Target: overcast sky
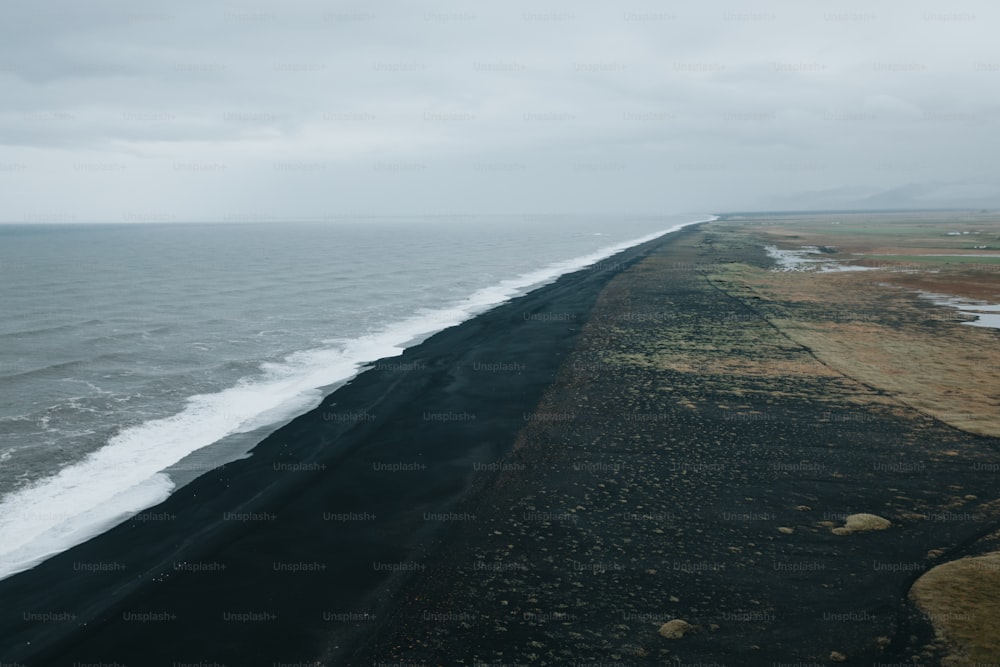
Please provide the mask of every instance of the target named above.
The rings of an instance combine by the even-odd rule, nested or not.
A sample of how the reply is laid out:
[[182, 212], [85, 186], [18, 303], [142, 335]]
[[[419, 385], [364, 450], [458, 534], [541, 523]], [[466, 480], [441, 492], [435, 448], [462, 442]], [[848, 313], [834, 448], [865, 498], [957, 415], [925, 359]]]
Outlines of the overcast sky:
[[781, 208], [1000, 206], [997, 160], [1000, 137], [1000, 4], [986, 0], [880, 2], [591, 1], [437, 2], [280, 0], [269, 2], [16, 0], [5, 5], [0, 38], [0, 218], [8, 222], [206, 220], [333, 217], [357, 215], [458, 215], [500, 213], [668, 213]]

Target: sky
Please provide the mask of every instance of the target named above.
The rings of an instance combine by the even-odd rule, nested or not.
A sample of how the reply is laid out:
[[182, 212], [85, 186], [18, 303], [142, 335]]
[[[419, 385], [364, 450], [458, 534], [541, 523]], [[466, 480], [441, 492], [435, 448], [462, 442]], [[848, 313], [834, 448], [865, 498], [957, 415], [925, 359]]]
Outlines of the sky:
[[153, 222], [213, 220], [322, 219], [387, 215], [588, 214], [659, 214], [758, 210], [1000, 207], [997, 159], [1000, 136], [1000, 4], [988, 0], [807, 2], [518, 0], [509, 1], [313, 0], [142, 3], [131, 0], [14, 0], [0, 23], [0, 222]]

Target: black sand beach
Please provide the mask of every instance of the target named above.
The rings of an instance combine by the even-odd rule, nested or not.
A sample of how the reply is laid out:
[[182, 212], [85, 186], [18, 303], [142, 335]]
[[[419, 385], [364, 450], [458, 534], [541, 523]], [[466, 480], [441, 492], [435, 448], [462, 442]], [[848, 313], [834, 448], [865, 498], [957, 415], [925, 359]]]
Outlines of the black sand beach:
[[327, 398], [321, 406], [278, 430], [255, 448], [252, 456], [203, 475], [161, 504], [102, 535], [0, 583], [0, 661], [32, 666], [85, 664], [166, 665], [213, 663], [244, 666], [310, 662], [322, 654], [336, 665], [344, 648], [381, 618], [397, 587], [425, 567], [425, 559], [455, 523], [448, 516], [476, 476], [493, 476], [495, 462], [506, 454], [573, 346], [596, 298], [614, 275], [669, 240], [659, 239], [626, 251], [436, 335], [398, 357], [384, 360]]
[[[1000, 441], [959, 431], [895, 401], [890, 394], [834, 371], [769, 323], [776, 307], [719, 276], [718, 267], [736, 261], [764, 267], [770, 263], [761, 248], [712, 233], [712, 225], [699, 225], [622, 253], [436, 336], [369, 371], [263, 442], [252, 457], [206, 475], [138, 518], [0, 585], [3, 659], [30, 666], [94, 663], [129, 665], [585, 665], [939, 665], [930, 625], [906, 598], [911, 583], [935, 564], [975, 551], [978, 541], [997, 528], [995, 475], [982, 472], [997, 460]], [[883, 530], [844, 532], [847, 516], [875, 514], [891, 523]]]
[[[906, 597], [912, 581], [936, 564], [987, 548], [989, 541], [977, 542], [998, 526], [994, 468], [1000, 441], [959, 431], [899, 404], [883, 392], [833, 371], [769, 323], [767, 309], [779, 307], [716, 277], [718, 266], [735, 260], [767, 267], [770, 263], [759, 247], [729, 244], [706, 227], [659, 246], [647, 259], [618, 275], [603, 292], [574, 352], [570, 355], [499, 475], [461, 510], [477, 520], [468, 522], [446, 554], [432, 563], [350, 664], [617, 665], [938, 665], [942, 656], [927, 618]], [[888, 529], [848, 533], [842, 528], [848, 515], [871, 512], [892, 522]], [[678, 626], [683, 637], [662, 637]]]

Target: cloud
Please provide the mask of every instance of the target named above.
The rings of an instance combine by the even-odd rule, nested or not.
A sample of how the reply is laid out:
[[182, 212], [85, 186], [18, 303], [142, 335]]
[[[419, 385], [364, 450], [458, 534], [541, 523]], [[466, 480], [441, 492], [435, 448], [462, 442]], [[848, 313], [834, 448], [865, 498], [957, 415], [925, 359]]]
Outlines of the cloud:
[[[833, 6], [715, 0], [695, 6], [639, 0], [615, 6], [591, 1], [473, 5], [455, 0], [332, 4], [315, 0], [207, 4], [184, 0], [152, 8], [118, 0], [53, 1], [42, 4], [17, 3], [0, 26], [0, 80], [6, 102], [0, 117], [2, 220], [47, 216], [55, 200], [77, 220], [123, 219], [128, 211], [166, 211], [175, 219], [224, 219], [236, 210], [305, 218], [340, 211], [403, 215], [457, 210], [483, 213], [557, 212], [644, 213], [743, 209], [780, 203], [874, 205], [895, 201], [923, 205], [995, 202], [996, 192], [979, 186], [911, 188], [926, 183], [976, 184], [993, 169], [1000, 102], [1000, 48], [989, 34], [1000, 12], [985, 0], [968, 0], [948, 9], [924, 0], [893, 7], [850, 1]], [[831, 194], [855, 186], [869, 189], [861, 196]]]

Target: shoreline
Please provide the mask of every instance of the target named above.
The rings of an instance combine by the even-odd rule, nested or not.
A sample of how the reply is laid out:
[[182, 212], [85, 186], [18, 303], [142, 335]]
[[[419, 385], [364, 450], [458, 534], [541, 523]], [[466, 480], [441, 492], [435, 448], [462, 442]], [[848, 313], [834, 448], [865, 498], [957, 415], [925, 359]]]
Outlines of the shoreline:
[[[477, 518], [456, 528], [443, 553], [412, 581], [396, 604], [343, 664], [613, 664], [629, 667], [658, 664], [774, 665], [779, 664], [941, 665], [930, 617], [915, 608], [907, 593], [923, 572], [983, 548], [982, 539], [1000, 526], [993, 477], [976, 468], [995, 460], [1000, 440], [962, 431], [900, 403], [893, 395], [827, 366], [808, 347], [794, 341], [762, 314], [796, 306], [794, 301], [768, 300], [746, 287], [736, 267], [766, 272], [770, 264], [763, 250], [715, 227], [701, 227], [618, 274], [602, 292], [576, 346], [540, 403], [539, 411], [576, 417], [527, 425], [501, 471], [458, 509]], [[849, 305], [823, 300], [819, 324]], [[923, 313], [918, 309], [899, 325], [919, 328]]]
[[[102, 441], [94, 440], [92, 453], [3, 496], [0, 508], [7, 510], [5, 521], [16, 535], [22, 527], [30, 537], [16, 549], [0, 550], [0, 581], [40, 563], [52, 555], [109, 530], [138, 509], [157, 505], [196, 477], [247, 455], [259, 442], [291, 420], [320, 405], [325, 396], [334, 392], [379, 359], [383, 361], [447, 328], [454, 326], [506, 301], [543, 286], [563, 275], [607, 260], [616, 253], [667, 233], [674, 228], [699, 222], [691, 214], [685, 222], [665, 221], [660, 230], [619, 241], [600, 241], [601, 247], [562, 251], [573, 256], [553, 260], [532, 269], [522, 268], [504, 279], [496, 278], [486, 286], [469, 286], [467, 294], [383, 322], [355, 342], [328, 349], [310, 344], [299, 350], [287, 351], [277, 364], [287, 370], [293, 357], [312, 358], [311, 368], [325, 384], [303, 386], [291, 392], [279, 388], [280, 396], [275, 399], [265, 374], [251, 374], [186, 398], [181, 394], [176, 408], [133, 424]], [[251, 430], [227, 434], [214, 440], [216, 424], [207, 425], [214, 435], [207, 435], [203, 422], [221, 410], [235, 421], [258, 422], [261, 416], [268, 413], [273, 419]], [[158, 462], [145, 460], [151, 456], [136, 456], [129, 468], [129, 485], [121, 484], [101, 472], [145, 445]], [[103, 504], [77, 493], [78, 503], [67, 502], [72, 488], [86, 488], [88, 479], [107, 479], [108, 485], [94, 485], [107, 491]], [[244, 381], [255, 394], [249, 401], [265, 399], [256, 415], [242, 409]], [[170, 450], [151, 447], [155, 442], [176, 436], [179, 428], [187, 428], [187, 437], [176, 437]], [[99, 465], [87, 465], [93, 457], [105, 462]], [[17, 465], [5, 469], [8, 476], [17, 470]], [[77, 484], [66, 483], [66, 478], [76, 478]], [[116, 422], [115, 412], [104, 415]], [[116, 490], [119, 498], [109, 497]]]
[[[324, 399], [320, 406], [275, 431], [255, 447], [252, 456], [216, 468], [174, 492], [168, 499], [98, 536], [0, 582], [0, 597], [6, 602], [0, 621], [4, 658], [39, 665], [94, 661], [152, 664], [202, 660], [248, 665], [311, 659], [357, 633], [353, 623], [337, 620], [375, 613], [407, 574], [420, 569], [414, 557], [446, 530], [449, 521], [425, 520], [423, 514], [447, 516], [477, 475], [497, 473], [489, 467], [505, 454], [575, 341], [595, 299], [609, 279], [661, 245], [704, 224], [694, 221], [681, 229], [624, 250], [433, 335], [400, 355], [376, 362]], [[172, 654], [177, 635], [184, 635], [183, 655]]]
[[[157, 508], [27, 573], [0, 582], [0, 599], [15, 601], [0, 612], [1, 656], [25, 665], [214, 663], [231, 665], [548, 664], [941, 664], [932, 619], [908, 594], [925, 573], [992, 546], [1000, 520], [994, 482], [1000, 439], [963, 431], [907, 405], [901, 394], [878, 386], [795, 332], [824, 331], [857, 310], [859, 294], [810, 291], [817, 306], [805, 311], [801, 294], [776, 292], [764, 248], [731, 225], [694, 224], [573, 273], [434, 336], [396, 357], [386, 358], [261, 443], [253, 456], [203, 476]], [[883, 301], [870, 317], [894, 331], [939, 339], [941, 330], [925, 331], [926, 306]], [[960, 614], [944, 587], [945, 614]]]

